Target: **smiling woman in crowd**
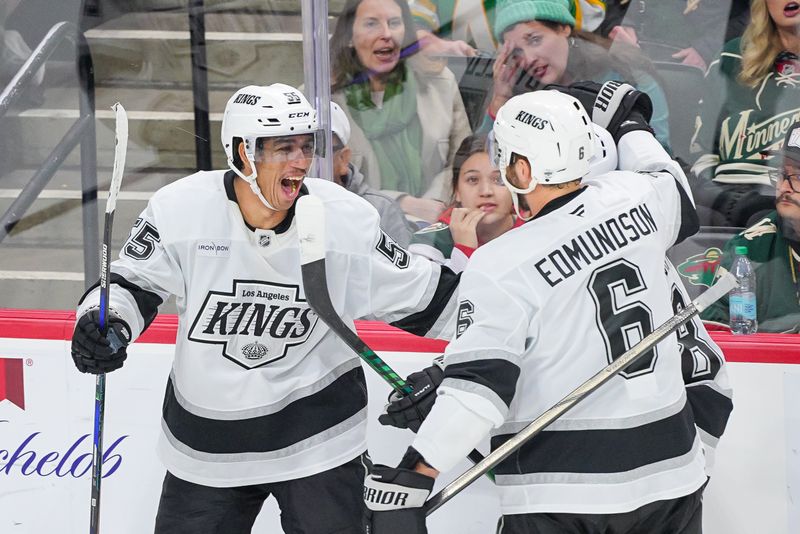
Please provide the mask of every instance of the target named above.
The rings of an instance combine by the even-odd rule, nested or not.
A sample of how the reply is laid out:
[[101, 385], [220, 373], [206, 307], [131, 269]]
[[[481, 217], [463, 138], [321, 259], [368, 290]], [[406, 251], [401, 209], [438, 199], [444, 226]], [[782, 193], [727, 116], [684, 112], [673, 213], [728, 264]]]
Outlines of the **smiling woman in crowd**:
[[350, 145], [354, 162], [362, 171], [371, 185], [397, 198], [405, 213], [429, 222], [433, 222], [444, 209], [449, 179], [449, 166], [456, 148], [464, 137], [470, 134], [468, 120], [455, 78], [449, 70], [430, 72], [417, 68], [411, 55], [416, 50], [415, 31], [409, 8], [405, 0], [348, 0], [337, 22], [331, 42], [333, 80], [332, 99], [344, 109], [352, 126]]

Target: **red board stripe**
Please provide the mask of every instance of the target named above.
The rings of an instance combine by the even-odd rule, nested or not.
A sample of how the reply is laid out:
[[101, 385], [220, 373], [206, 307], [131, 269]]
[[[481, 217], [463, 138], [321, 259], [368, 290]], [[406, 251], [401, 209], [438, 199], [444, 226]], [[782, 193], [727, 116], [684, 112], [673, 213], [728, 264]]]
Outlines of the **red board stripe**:
[[[725, 331], [712, 331], [711, 335], [724, 351], [727, 360], [732, 362], [757, 363], [800, 364], [800, 335], [786, 334], [758, 334], [747, 336], [735, 336]], [[10, 338], [70, 340], [74, 325], [74, 312], [37, 310], [0, 309], [0, 338]], [[446, 345], [445, 341], [417, 337], [382, 323], [369, 321], [356, 321], [357, 332], [372, 349], [380, 351], [442, 353]], [[136, 342], [170, 344], [175, 343], [178, 322], [176, 315], [160, 315]]]

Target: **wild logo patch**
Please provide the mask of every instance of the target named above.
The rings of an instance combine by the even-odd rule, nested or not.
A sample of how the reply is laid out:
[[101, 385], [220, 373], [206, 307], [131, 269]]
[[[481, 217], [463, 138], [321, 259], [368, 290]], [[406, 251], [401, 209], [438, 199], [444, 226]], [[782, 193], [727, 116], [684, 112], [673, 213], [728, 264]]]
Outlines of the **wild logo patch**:
[[196, 342], [221, 345], [223, 356], [248, 369], [259, 367], [279, 360], [286, 356], [289, 348], [306, 342], [317, 323], [318, 316], [299, 295], [299, 286], [279, 284], [248, 280], [234, 280], [232, 292], [210, 291], [207, 296], [191, 327], [188, 338]]
[[722, 254], [719, 248], [713, 247], [706, 250], [702, 253], [691, 256], [676, 267], [681, 276], [694, 285], [710, 287], [712, 285], [716, 271], [719, 266]]

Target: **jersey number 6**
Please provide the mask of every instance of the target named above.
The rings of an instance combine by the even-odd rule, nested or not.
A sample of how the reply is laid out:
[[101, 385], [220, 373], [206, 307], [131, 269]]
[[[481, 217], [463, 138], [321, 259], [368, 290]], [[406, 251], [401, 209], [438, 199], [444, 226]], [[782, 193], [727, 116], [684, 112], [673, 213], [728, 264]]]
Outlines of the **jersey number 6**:
[[[647, 289], [638, 266], [622, 259], [601, 267], [594, 271], [588, 283], [588, 288], [596, 307], [596, 322], [605, 342], [608, 364], [624, 353], [653, 331], [653, 316], [649, 306], [634, 297]], [[626, 378], [632, 378], [652, 372], [657, 358], [657, 350], [655, 346], [640, 359], [619, 374]]]

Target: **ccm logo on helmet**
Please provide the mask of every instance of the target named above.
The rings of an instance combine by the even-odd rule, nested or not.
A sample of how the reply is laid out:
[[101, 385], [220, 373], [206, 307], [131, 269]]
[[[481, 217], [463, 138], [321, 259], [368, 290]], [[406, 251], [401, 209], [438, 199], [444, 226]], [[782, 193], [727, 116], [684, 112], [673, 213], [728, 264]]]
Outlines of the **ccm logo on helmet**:
[[241, 93], [243, 94], [238, 95], [234, 101], [234, 103], [241, 103], [251, 105], [256, 105], [261, 97], [259, 96], [247, 94]]
[[531, 114], [521, 110], [515, 118], [516, 120], [525, 124], [541, 130], [550, 125], [548, 120], [547, 120]]
[[292, 113], [288, 115], [288, 118], [299, 118], [308, 117], [310, 114], [310, 112], [295, 112], [297, 113]]

